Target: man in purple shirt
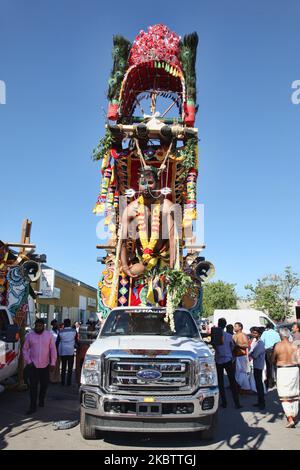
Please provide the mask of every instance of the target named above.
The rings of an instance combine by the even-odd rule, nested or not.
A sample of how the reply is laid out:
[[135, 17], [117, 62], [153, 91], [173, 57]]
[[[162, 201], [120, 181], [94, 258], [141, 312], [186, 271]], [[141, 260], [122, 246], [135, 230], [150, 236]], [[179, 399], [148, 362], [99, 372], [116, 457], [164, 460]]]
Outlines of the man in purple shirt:
[[236, 410], [241, 408], [235, 377], [233, 361], [233, 355], [232, 353], [234, 346], [232, 335], [224, 331], [227, 323], [225, 318], [220, 318], [218, 321], [218, 328], [222, 330], [223, 336], [222, 344], [215, 345], [215, 358], [218, 378], [219, 392], [220, 390], [221, 407], [225, 408], [227, 407], [227, 403], [224, 384], [224, 370], [226, 371], [228, 378], [233, 399]]
[[31, 414], [35, 412], [37, 407], [38, 387], [40, 384], [39, 399], [39, 406], [43, 408], [46, 393], [49, 381], [49, 365], [54, 367], [56, 362], [57, 354], [54, 338], [51, 332], [44, 329], [44, 323], [42, 319], [36, 319], [34, 330], [27, 335], [23, 347], [23, 356], [26, 365], [24, 371], [27, 377], [29, 383], [30, 401], [30, 407], [26, 414]]

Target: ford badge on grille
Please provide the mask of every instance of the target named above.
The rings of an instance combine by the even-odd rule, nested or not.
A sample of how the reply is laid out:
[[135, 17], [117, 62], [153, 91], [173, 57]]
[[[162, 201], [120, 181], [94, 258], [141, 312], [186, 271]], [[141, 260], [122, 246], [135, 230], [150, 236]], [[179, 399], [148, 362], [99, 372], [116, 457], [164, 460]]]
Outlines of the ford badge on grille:
[[153, 381], [158, 379], [162, 377], [162, 375], [160, 371], [153, 369], [145, 369], [138, 371], [136, 375], [139, 379], [141, 379], [145, 381]]

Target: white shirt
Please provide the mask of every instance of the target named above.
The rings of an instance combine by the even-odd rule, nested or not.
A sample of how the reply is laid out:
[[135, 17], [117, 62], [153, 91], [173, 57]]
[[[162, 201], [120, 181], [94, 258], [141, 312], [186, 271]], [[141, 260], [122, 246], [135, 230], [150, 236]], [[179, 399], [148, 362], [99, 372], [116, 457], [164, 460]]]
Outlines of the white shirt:
[[76, 334], [76, 330], [71, 327], [64, 327], [59, 333], [59, 342], [58, 351], [60, 356], [64, 356], [69, 355], [69, 356], [74, 355], [75, 342]]

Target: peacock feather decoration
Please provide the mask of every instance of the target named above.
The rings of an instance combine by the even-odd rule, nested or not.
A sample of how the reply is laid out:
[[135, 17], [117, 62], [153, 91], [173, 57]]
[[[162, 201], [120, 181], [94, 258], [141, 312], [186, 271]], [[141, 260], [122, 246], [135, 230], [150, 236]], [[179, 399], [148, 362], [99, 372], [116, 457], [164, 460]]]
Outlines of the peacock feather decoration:
[[120, 91], [122, 82], [126, 71], [127, 63], [131, 46], [131, 43], [124, 37], [116, 34], [113, 38], [113, 49], [112, 53], [113, 61], [113, 68], [109, 79], [108, 98], [111, 103], [118, 101]]
[[181, 43], [181, 51], [180, 58], [181, 56], [182, 67], [185, 79], [186, 84], [187, 100], [191, 102], [196, 103], [196, 59], [198, 40], [198, 36], [196, 32], [192, 33], [184, 36], [183, 40]]

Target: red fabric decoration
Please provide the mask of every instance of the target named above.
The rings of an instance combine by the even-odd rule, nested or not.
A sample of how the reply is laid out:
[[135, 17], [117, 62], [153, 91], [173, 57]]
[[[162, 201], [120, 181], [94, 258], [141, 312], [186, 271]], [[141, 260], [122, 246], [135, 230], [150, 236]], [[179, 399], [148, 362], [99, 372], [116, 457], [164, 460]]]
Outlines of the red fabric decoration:
[[149, 248], [145, 248], [143, 251], [144, 254], [149, 254], [151, 256], [153, 254], [153, 250]]
[[185, 102], [184, 107], [185, 115], [184, 120], [187, 125], [191, 127], [193, 127], [195, 122], [195, 113], [196, 115], [195, 106], [192, 104], [186, 104]]
[[118, 104], [114, 104], [110, 103], [108, 108], [107, 117], [109, 120], [113, 120], [114, 121], [118, 119], [118, 109], [119, 105]]

